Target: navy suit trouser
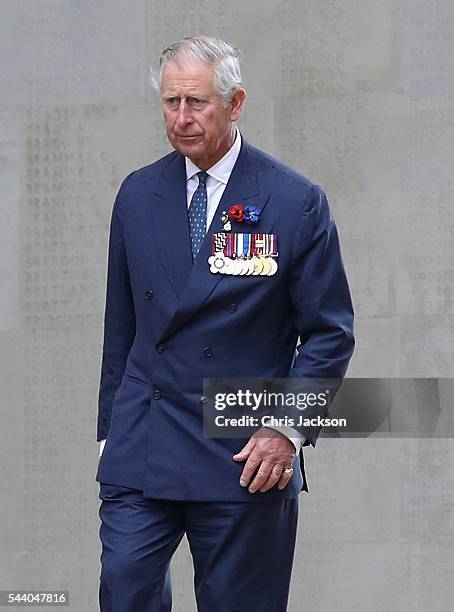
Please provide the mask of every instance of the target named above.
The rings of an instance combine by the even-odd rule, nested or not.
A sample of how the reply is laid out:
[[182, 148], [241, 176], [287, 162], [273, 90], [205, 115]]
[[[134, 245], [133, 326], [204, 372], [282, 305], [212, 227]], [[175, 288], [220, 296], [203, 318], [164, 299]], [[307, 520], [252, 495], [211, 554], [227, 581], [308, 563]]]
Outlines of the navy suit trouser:
[[99, 599], [101, 612], [170, 612], [172, 604], [169, 566], [172, 556], [185, 533], [193, 559], [195, 594], [199, 612], [286, 612], [298, 520], [298, 499], [257, 502], [205, 502], [160, 500], [143, 497], [141, 490], [100, 483], [100, 503], [99, 513], [101, 524], [99, 532], [102, 545]]

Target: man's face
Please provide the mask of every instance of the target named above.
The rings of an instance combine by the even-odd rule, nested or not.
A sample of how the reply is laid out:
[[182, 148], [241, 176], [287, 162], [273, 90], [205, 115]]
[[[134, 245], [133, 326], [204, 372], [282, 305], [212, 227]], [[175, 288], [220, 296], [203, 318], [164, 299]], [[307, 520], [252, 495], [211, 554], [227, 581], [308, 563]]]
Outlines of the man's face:
[[163, 69], [161, 89], [163, 112], [167, 135], [170, 143], [178, 151], [189, 158], [204, 171], [220, 160], [232, 145], [235, 135], [234, 121], [239, 118], [246, 94], [242, 88], [236, 92], [230, 103], [226, 106], [215, 88], [213, 80], [215, 65], [184, 58], [180, 60], [168, 62]]

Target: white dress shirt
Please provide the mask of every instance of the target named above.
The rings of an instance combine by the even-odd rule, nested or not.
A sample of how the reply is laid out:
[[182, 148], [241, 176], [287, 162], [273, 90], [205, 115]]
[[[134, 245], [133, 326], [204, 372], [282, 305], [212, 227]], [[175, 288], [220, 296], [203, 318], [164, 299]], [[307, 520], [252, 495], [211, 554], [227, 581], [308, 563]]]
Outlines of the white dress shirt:
[[[206, 229], [207, 233], [211, 223], [240, 151], [241, 145], [241, 133], [236, 125], [236, 135], [234, 143], [223, 157], [206, 171], [208, 175], [206, 182], [207, 196], [207, 212]], [[185, 157], [187, 182], [187, 207], [189, 208], [192, 197], [198, 186], [198, 180], [197, 173], [201, 171], [188, 157]], [[298, 431], [290, 427], [270, 427], [282, 433], [291, 440], [295, 447], [296, 453], [300, 451], [301, 446], [305, 439]], [[105, 442], [105, 439], [100, 441], [100, 456], [102, 454]]]

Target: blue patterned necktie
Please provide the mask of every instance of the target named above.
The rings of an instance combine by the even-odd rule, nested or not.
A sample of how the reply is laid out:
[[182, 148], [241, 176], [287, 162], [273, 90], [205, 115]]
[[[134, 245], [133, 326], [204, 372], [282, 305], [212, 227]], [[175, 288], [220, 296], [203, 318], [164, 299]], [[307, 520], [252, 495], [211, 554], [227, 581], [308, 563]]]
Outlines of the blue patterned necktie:
[[192, 197], [188, 212], [191, 246], [192, 250], [193, 260], [196, 258], [206, 233], [207, 205], [207, 197], [206, 182], [208, 175], [205, 171], [197, 172], [199, 183], [197, 188]]

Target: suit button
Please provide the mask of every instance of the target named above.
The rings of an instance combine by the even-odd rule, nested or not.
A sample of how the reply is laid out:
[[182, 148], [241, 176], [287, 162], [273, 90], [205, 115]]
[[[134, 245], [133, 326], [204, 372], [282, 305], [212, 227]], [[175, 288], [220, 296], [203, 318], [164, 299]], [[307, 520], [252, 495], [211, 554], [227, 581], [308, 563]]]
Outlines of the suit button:
[[208, 400], [208, 398], [206, 396], [202, 395], [200, 399], [200, 402], [203, 404], [207, 402]]
[[237, 305], [235, 303], [231, 303], [230, 305], [229, 303], [227, 310], [232, 313], [237, 311]]
[[155, 348], [158, 353], [162, 353], [165, 349], [165, 344], [161, 343], [158, 343], [155, 347]]
[[147, 300], [150, 300], [153, 296], [154, 295], [152, 290], [149, 289], [145, 291], [145, 296]]
[[159, 389], [155, 389], [152, 395], [153, 399], [158, 400], [161, 398], [161, 393]]
[[213, 352], [210, 347], [206, 347], [203, 349], [203, 353], [205, 357], [211, 357], [213, 356]]

